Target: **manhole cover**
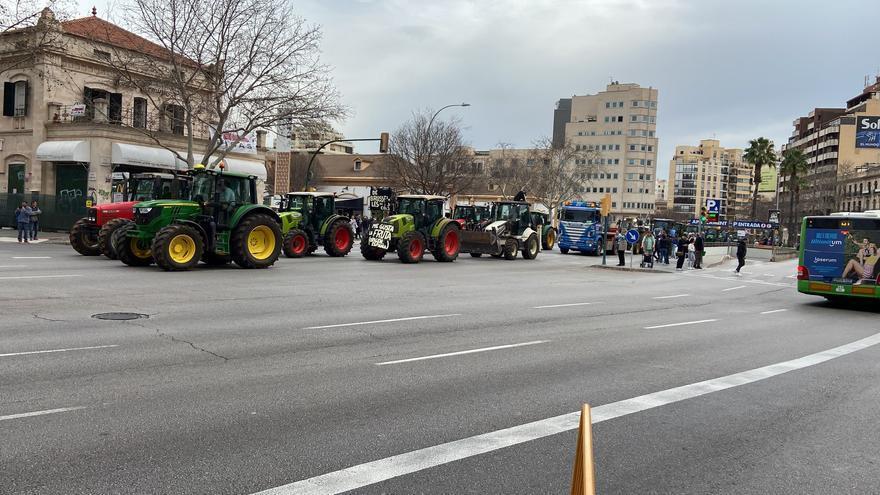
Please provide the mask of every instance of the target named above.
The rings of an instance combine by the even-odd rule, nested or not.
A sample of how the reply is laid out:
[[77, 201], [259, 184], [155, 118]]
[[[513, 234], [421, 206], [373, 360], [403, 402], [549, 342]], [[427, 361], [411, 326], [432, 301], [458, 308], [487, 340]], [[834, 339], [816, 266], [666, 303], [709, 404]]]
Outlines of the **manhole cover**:
[[91, 316], [94, 318], [104, 320], [131, 320], [144, 318], [148, 318], [150, 316], [146, 314], [133, 313], [127, 312], [112, 312], [108, 313], [100, 313]]

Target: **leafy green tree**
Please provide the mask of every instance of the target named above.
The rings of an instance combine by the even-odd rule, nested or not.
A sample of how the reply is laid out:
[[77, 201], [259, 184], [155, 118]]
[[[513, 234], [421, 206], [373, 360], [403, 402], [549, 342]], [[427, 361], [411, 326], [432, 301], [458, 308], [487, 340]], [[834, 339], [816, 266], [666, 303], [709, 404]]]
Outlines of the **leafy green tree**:
[[789, 195], [789, 207], [788, 211], [789, 225], [789, 231], [793, 234], [797, 229], [799, 222], [797, 211], [800, 195], [800, 188], [807, 183], [805, 177], [809, 168], [806, 157], [802, 151], [798, 149], [789, 149], [782, 153], [782, 160], [779, 166], [781, 176], [786, 178], [787, 187], [787, 191]]
[[766, 138], [760, 137], [749, 141], [749, 146], [744, 152], [743, 157], [745, 161], [754, 167], [753, 176], [753, 182], [754, 186], [752, 206], [752, 219], [756, 218], [757, 214], [758, 194], [761, 181], [761, 174], [763, 167], [775, 167], [777, 158], [773, 142]]

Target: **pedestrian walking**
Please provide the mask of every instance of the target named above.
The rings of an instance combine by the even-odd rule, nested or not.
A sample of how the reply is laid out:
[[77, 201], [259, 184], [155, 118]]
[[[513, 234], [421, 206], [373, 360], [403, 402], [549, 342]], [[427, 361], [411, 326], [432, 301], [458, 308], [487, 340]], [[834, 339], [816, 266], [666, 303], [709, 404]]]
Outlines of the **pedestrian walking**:
[[665, 230], [661, 230], [660, 234], [657, 241], [658, 261], [660, 263], [669, 264], [669, 245], [668, 247], [669, 238]]
[[628, 244], [625, 236], [622, 231], [618, 231], [616, 239], [616, 248], [619, 259], [619, 264], [616, 266], [625, 266], [625, 254]]
[[350, 219], [350, 224], [356, 238], [359, 238], [359, 231], [360, 227], [357, 214], [353, 214]]
[[37, 240], [39, 227], [39, 215], [42, 213], [38, 206], [38, 202], [34, 200], [31, 205], [31, 218], [30, 222], [31, 232], [31, 240]]
[[26, 202], [22, 202], [20, 207], [15, 210], [16, 221], [18, 232], [18, 243], [29, 243], [30, 227], [30, 223], [32, 211]]
[[688, 246], [689, 244], [683, 233], [682, 233], [678, 240], [676, 254], [677, 258], [676, 271], [682, 271], [685, 263], [685, 259], [688, 253]]
[[653, 260], [656, 241], [651, 230], [648, 230], [644, 235], [642, 239], [641, 245], [643, 256], [643, 260], [640, 266], [653, 268]]
[[735, 273], [739, 276], [741, 276], [740, 270], [745, 264], [745, 259], [747, 252], [747, 247], [746, 242], [744, 238], [739, 238], [737, 242], [737, 249], [736, 254], [738, 262], [737, 268], [735, 269]]
[[704, 242], [703, 238], [701, 234], [697, 234], [694, 240], [694, 269], [702, 269], [702, 261], [704, 250]]

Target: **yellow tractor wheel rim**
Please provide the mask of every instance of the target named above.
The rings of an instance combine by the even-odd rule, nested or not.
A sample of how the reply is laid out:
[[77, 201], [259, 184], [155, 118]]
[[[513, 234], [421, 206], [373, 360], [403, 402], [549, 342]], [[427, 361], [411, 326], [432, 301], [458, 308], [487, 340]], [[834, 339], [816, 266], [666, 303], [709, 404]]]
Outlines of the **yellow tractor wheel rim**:
[[130, 241], [130, 249], [133, 255], [138, 258], [142, 259], [151, 258], [151, 252], [150, 248], [142, 248], [140, 245], [140, 241], [136, 238], [132, 238]]
[[555, 240], [555, 232], [551, 231], [548, 235], [548, 240], [547, 238], [548, 244], [548, 245], [552, 246], [554, 244]]
[[275, 250], [275, 239], [274, 232], [268, 227], [264, 225], [259, 225], [250, 232], [247, 239], [247, 246], [249, 254], [255, 259], [262, 260], [269, 258]]
[[168, 248], [169, 257], [176, 263], [185, 264], [191, 261], [196, 256], [196, 244], [192, 238], [189, 235], [181, 234], [172, 238], [169, 243]]

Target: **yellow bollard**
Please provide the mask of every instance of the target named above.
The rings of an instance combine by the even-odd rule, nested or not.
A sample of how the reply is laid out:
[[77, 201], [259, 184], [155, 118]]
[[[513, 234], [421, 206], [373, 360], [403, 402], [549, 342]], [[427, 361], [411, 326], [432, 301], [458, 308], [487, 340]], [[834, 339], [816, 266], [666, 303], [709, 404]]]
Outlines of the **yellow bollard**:
[[579, 427], [575, 460], [571, 491], [571, 495], [595, 495], [595, 476], [593, 462], [592, 437], [591, 426], [591, 414], [589, 404], [583, 404]]

